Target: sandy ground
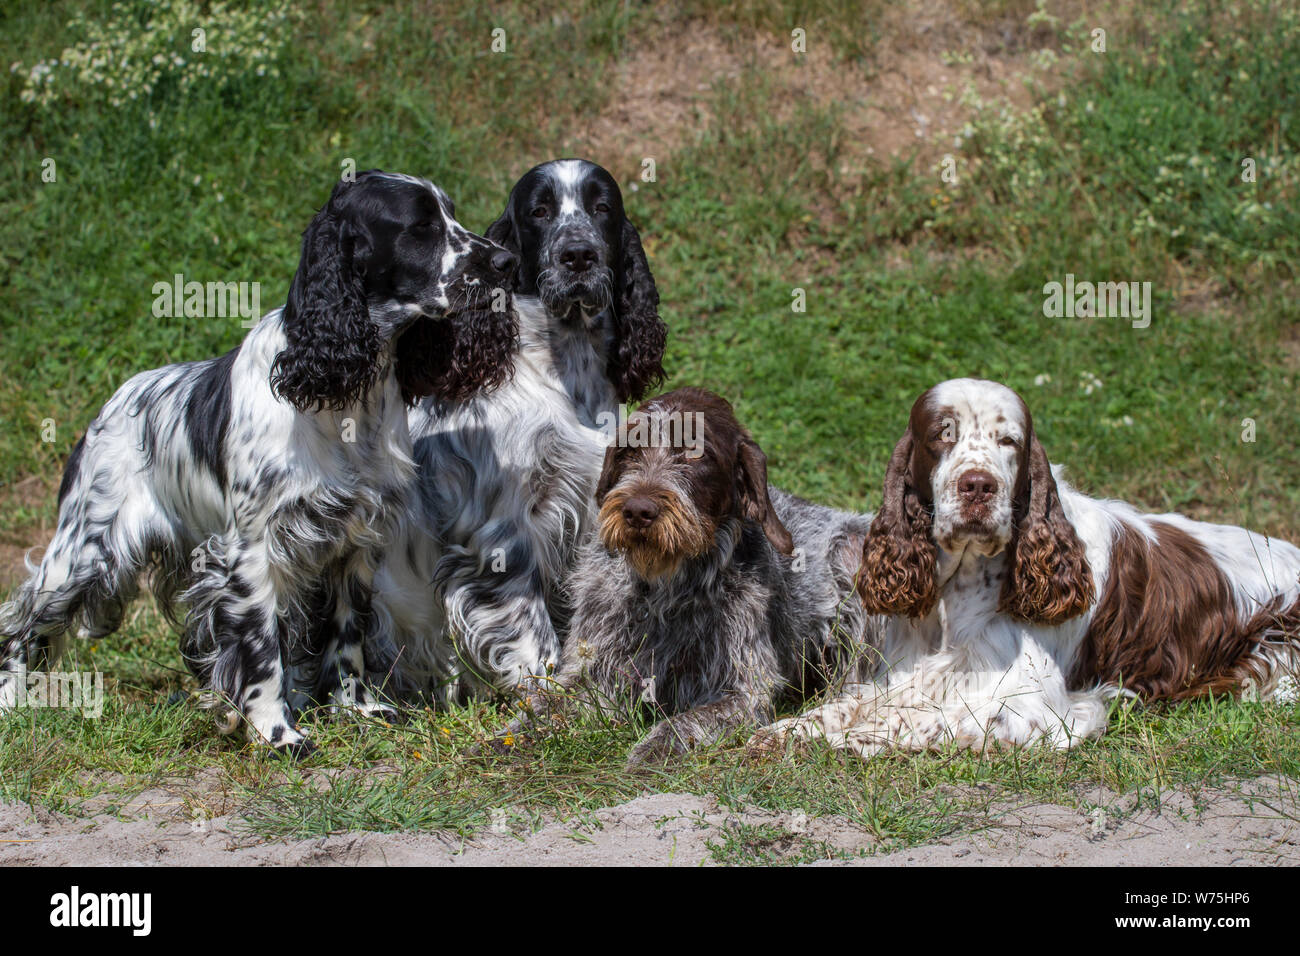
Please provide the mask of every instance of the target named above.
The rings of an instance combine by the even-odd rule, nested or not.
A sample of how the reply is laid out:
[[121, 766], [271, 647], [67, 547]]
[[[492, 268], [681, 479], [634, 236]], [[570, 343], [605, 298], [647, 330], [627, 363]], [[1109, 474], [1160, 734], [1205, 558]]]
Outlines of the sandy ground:
[[582, 822], [552, 822], [528, 836], [489, 832], [468, 842], [441, 834], [346, 833], [315, 839], [270, 844], [253, 837], [232, 816], [191, 823], [168, 821], [144, 802], [124, 809], [125, 817], [72, 818], [19, 804], [0, 804], [0, 864], [77, 865], [273, 865], [594, 866], [611, 865], [692, 866], [716, 862], [709, 845], [722, 846], [745, 825], [775, 827], [787, 832], [768, 846], [769, 859], [809, 858], [808, 847], [825, 845], [856, 856], [849, 860], [814, 860], [814, 865], [1093, 865], [1198, 866], [1300, 864], [1300, 819], [1293, 793], [1280, 792], [1276, 783], [1261, 781], [1230, 791], [1202, 792], [1195, 801], [1183, 794], [1164, 794], [1156, 811], [1153, 801], [1094, 794], [1088, 803], [1105, 807], [1104, 813], [1050, 805], [1010, 804], [994, 807], [979, 831], [904, 850], [881, 853], [873, 836], [836, 818], [804, 818], [760, 811], [737, 813], [704, 796], [654, 793], [596, 813]]

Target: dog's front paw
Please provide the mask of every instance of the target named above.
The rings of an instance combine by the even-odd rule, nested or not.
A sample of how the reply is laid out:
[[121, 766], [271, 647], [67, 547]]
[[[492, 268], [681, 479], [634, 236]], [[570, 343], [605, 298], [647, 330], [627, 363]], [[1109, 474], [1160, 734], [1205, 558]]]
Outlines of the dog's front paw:
[[626, 765], [628, 769], [652, 765], [661, 765], [667, 763], [673, 758], [685, 754], [695, 745], [695, 741], [687, 729], [669, 719], [661, 721], [630, 752]]
[[307, 731], [297, 726], [287, 706], [268, 702], [259, 707], [260, 699], [247, 709], [244, 715], [245, 732], [249, 742], [257, 746], [268, 746], [276, 755], [298, 759], [306, 756], [315, 750], [315, 745], [309, 741]]
[[398, 722], [402, 716], [396, 707], [384, 701], [373, 698], [343, 702], [339, 701], [331, 702], [325, 709], [325, 713], [332, 718], [352, 717], [361, 720], [378, 720], [390, 724]]
[[331, 717], [351, 716], [364, 719], [372, 718], [391, 723], [399, 719], [399, 712], [397, 708], [374, 692], [368, 685], [355, 677], [347, 677], [337, 686], [330, 690], [325, 700], [324, 712]]
[[273, 756], [294, 761], [304, 759], [320, 749], [309, 737], [306, 730], [286, 723], [270, 729], [264, 733], [254, 730], [250, 724], [248, 737], [255, 746], [266, 746]]
[[303, 760], [315, 753], [320, 747], [308, 737], [302, 736], [298, 740], [273, 747], [271, 753], [276, 757], [292, 761], [298, 761]]

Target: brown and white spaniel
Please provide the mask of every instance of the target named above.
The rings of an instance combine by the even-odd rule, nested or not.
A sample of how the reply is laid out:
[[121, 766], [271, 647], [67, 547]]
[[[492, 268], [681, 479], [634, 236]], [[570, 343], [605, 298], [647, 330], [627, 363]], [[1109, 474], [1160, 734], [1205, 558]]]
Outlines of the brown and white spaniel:
[[1177, 514], [1147, 515], [1124, 503], [1087, 497], [1054, 475], [1021, 396], [996, 382], [960, 378], [939, 384], [920, 396], [888, 466], [883, 501], [864, 546], [857, 587], [868, 611], [888, 616], [883, 643], [840, 697], [817, 709], [766, 728], [751, 743], [756, 749], [777, 749], [788, 739], [821, 737], [867, 756], [889, 746], [924, 749], [946, 744], [982, 748], [993, 741], [1024, 745], [1043, 739], [1060, 748], [1104, 732], [1111, 698], [1123, 692], [1149, 700], [1171, 700], [1218, 693], [1293, 694], [1300, 661], [1300, 548], [1233, 526], [1197, 522]]

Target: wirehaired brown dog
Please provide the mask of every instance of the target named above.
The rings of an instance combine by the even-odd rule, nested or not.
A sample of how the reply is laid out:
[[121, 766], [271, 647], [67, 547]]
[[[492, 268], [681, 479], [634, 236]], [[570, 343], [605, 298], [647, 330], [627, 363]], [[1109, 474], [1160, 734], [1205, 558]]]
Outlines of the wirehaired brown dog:
[[852, 591], [870, 518], [817, 506], [768, 486], [765, 455], [720, 396], [700, 389], [684, 388], [657, 397], [631, 416], [607, 451], [596, 493], [599, 531], [584, 544], [569, 582], [575, 614], [556, 678], [565, 693], [531, 701], [533, 714], [513, 724], [508, 733], [516, 734], [560, 700], [620, 713], [642, 706], [662, 718], [630, 754], [629, 765], [662, 760], [698, 745], [719, 741], [739, 728], [766, 723], [778, 701], [800, 702], [839, 677], [856, 654], [871, 620]]

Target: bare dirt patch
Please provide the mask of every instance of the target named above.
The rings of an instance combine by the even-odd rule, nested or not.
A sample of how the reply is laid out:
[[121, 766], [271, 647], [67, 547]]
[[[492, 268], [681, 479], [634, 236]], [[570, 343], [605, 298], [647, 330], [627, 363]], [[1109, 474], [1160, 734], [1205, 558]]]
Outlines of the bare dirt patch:
[[998, 823], [972, 835], [964, 835], [930, 845], [878, 855], [862, 861], [865, 865], [924, 865], [1213, 866], [1300, 865], [1300, 820], [1291, 783], [1260, 780], [1239, 787], [1199, 791], [1195, 796], [1177, 792], [1163, 794], [1158, 805], [1152, 806], [1150, 795], [1117, 798], [1105, 792], [1094, 794], [1090, 810], [1046, 804], [1029, 804], [990, 813]]
[[694, 20], [687, 22], [667, 20], [632, 41], [611, 80], [614, 90], [608, 110], [587, 120], [563, 146], [571, 152], [586, 152], [625, 176], [638, 172], [644, 156], [661, 160], [697, 140], [715, 123], [715, 87], [758, 76], [768, 85], [775, 118], [784, 119], [809, 106], [840, 108], [845, 136], [841, 173], [851, 173], [870, 160], [912, 156], [931, 164], [953, 148], [953, 138], [969, 120], [973, 110], [959, 101], [958, 93], [970, 87], [985, 101], [1004, 101], [1023, 109], [1032, 101], [1023, 81], [1030, 75], [1033, 31], [1010, 29], [1009, 22], [972, 22], [956, 3], [928, 0], [918, 5], [883, 12], [879, 23], [862, 25], [880, 36], [869, 57], [849, 58], [839, 55], [811, 29], [805, 54], [793, 52], [789, 34]]
[[0, 542], [0, 593], [7, 593], [22, 580], [26, 572], [25, 558], [31, 546], [21, 546], [5, 542]]
[[[22, 524], [0, 534], [0, 595], [5, 594], [26, 576], [25, 559], [30, 551], [34, 560], [38, 560], [43, 549], [52, 537], [54, 529], [50, 522], [43, 521], [33, 524]], [[58, 484], [44, 474], [34, 474], [18, 480], [0, 495], [0, 510], [7, 513], [20, 512], [24, 513], [39, 512], [54, 500]]]
[[[1151, 799], [1095, 794], [1085, 809], [1013, 801], [993, 806], [982, 828], [928, 845], [885, 853], [872, 835], [836, 817], [804, 819], [796, 815], [728, 809], [709, 797], [668, 793], [647, 795], [579, 819], [552, 821], [533, 834], [486, 833], [470, 841], [439, 833], [346, 833], [290, 842], [264, 842], [249, 834], [237, 816], [177, 820], [174, 799], [141, 799], [116, 815], [79, 819], [19, 804], [0, 805], [0, 863], [100, 865], [161, 862], [185, 865], [273, 864], [408, 865], [695, 865], [717, 863], [717, 851], [756, 829], [789, 836], [769, 840], [762, 861], [864, 865], [1300, 865], [1300, 818], [1289, 782], [1260, 780], [1238, 787], [1188, 794], [1166, 793], [1156, 805]], [[722, 859], [738, 859], [724, 850]]]

